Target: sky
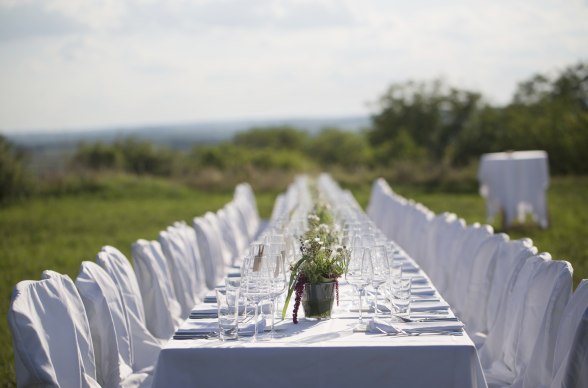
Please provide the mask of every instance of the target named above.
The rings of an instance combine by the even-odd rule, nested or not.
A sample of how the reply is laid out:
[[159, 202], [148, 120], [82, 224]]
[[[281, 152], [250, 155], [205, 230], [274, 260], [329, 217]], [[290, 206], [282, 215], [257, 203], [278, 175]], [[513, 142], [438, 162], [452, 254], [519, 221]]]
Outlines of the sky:
[[393, 83], [442, 77], [449, 85], [481, 92], [493, 104], [507, 104], [518, 82], [540, 72], [551, 74], [588, 57], [588, 0], [397, 1], [393, 0], [31, 0], [0, 0], [0, 132], [39, 131], [64, 131], [116, 127], [231, 120], [330, 117], [374, 114], [377, 100]]

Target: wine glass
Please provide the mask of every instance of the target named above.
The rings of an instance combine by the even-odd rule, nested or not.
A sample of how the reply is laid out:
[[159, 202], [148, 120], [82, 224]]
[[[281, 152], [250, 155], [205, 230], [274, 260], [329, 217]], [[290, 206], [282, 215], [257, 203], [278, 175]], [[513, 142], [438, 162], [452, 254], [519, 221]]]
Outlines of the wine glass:
[[363, 324], [362, 309], [363, 309], [362, 302], [362, 296], [365, 288], [370, 282], [371, 263], [370, 254], [370, 249], [364, 248], [361, 255], [357, 254], [353, 256], [349, 262], [345, 276], [346, 281], [353, 286], [359, 295], [359, 320], [356, 329], [358, 331], [365, 330], [365, 325]]
[[386, 246], [378, 245], [371, 249], [371, 253], [370, 255], [372, 267], [371, 280], [371, 284], [374, 289], [374, 317], [377, 317], [380, 312], [379, 310], [378, 299], [379, 290], [380, 286], [388, 280], [390, 267], [387, 258]]
[[287, 286], [286, 269], [286, 245], [283, 236], [279, 234], [271, 234], [266, 237], [269, 248], [269, 254], [266, 261], [267, 269], [270, 276], [270, 287], [271, 315], [271, 324], [270, 337], [275, 338], [274, 326], [277, 300], [285, 291]]
[[264, 263], [267, 254], [265, 248], [265, 244], [252, 244], [251, 254], [246, 257], [243, 263], [242, 277], [241, 282], [241, 288], [244, 296], [247, 300], [255, 305], [254, 320], [254, 334], [251, 342], [257, 342], [258, 328], [258, 314], [260, 302], [265, 299], [270, 295], [271, 285], [270, 275]]

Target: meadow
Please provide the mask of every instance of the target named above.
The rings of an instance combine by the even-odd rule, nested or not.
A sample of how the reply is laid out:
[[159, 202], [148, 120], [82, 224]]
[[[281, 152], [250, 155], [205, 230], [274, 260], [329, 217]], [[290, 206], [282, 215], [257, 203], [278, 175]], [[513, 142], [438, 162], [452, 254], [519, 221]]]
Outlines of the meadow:
[[[0, 206], [0, 307], [3, 317], [0, 321], [0, 342], [6, 344], [0, 351], [0, 386], [14, 386], [15, 382], [11, 336], [6, 319], [12, 289], [19, 280], [39, 278], [43, 269], [52, 269], [66, 274], [75, 279], [82, 260], [92, 260], [103, 245], [114, 245], [130, 258], [130, 245], [139, 238], [156, 239], [159, 231], [174, 222], [182, 220], [190, 223], [194, 217], [221, 207], [232, 198], [232, 191], [213, 192], [188, 187], [180, 183], [165, 179], [116, 174], [100, 181], [92, 191], [74, 194], [34, 197]], [[508, 232], [511, 238], [531, 237], [540, 251], [550, 252], [554, 259], [569, 260], [575, 268], [574, 278], [576, 285], [581, 278], [588, 278], [588, 177], [553, 177], [548, 194], [551, 226], [544, 231], [532, 223], [517, 225]], [[485, 221], [485, 202], [476, 191], [471, 189], [458, 192], [433, 189], [420, 185], [397, 184], [391, 181], [392, 188], [400, 194], [423, 203], [435, 212], [450, 211], [455, 212], [469, 223]], [[276, 196], [284, 187], [264, 191], [254, 186], [260, 215], [265, 218], [269, 217]], [[368, 180], [349, 186], [362, 206], [367, 205], [371, 188]], [[500, 220], [494, 220], [495, 231], [500, 231]]]

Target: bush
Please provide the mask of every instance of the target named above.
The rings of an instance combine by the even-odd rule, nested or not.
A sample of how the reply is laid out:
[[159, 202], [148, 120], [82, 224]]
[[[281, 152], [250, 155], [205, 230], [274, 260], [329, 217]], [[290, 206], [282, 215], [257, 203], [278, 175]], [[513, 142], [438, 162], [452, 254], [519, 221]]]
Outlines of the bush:
[[29, 193], [31, 188], [30, 183], [30, 178], [23, 166], [23, 154], [16, 151], [13, 147], [4, 137], [0, 135], [0, 202], [4, 202], [8, 200], [25, 196]]

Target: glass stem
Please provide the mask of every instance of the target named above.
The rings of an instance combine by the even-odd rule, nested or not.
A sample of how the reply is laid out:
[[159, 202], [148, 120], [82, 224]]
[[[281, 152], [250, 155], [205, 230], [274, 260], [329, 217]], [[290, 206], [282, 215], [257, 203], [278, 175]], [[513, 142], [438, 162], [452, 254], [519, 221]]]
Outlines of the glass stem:
[[374, 293], [374, 318], [376, 318], [378, 313], [378, 287], [374, 287], [375, 292]]
[[255, 305], [254, 320], [254, 333], [253, 340], [251, 341], [255, 342], [257, 341], [258, 327], [258, 315], [259, 301], [257, 301]]
[[363, 324], [362, 311], [362, 299], [363, 289], [359, 289], [359, 323], [360, 325]]
[[276, 298], [272, 298], [271, 303], [271, 329], [270, 331], [273, 335], [274, 329], [274, 322], [275, 310]]

